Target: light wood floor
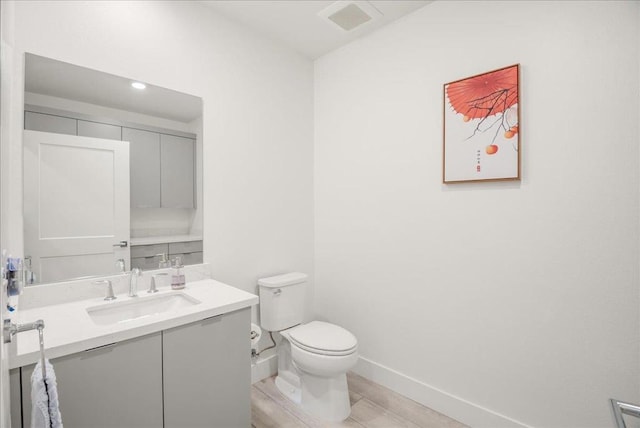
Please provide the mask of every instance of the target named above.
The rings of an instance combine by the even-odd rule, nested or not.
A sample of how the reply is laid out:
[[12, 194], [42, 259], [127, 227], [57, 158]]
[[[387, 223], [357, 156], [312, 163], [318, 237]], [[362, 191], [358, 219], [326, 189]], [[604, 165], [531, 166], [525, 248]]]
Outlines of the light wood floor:
[[275, 384], [275, 377], [268, 378], [254, 384], [251, 391], [252, 403], [252, 428], [287, 428], [310, 427], [314, 428], [327, 427], [387, 428], [404, 427], [413, 428], [417, 427], [442, 428], [466, 428], [466, 426], [452, 419], [371, 381], [353, 373], [348, 373], [347, 378], [352, 409], [350, 417], [342, 423], [334, 424], [324, 423], [305, 414], [301, 409], [279, 392]]

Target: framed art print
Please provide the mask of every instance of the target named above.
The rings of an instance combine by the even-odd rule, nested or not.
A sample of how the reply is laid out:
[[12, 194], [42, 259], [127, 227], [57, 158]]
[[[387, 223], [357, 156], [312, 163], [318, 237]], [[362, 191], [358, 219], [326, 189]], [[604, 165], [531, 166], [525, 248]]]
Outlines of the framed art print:
[[448, 83], [444, 85], [443, 164], [443, 183], [449, 183], [477, 181], [520, 180], [519, 68], [518, 64], [496, 70]]

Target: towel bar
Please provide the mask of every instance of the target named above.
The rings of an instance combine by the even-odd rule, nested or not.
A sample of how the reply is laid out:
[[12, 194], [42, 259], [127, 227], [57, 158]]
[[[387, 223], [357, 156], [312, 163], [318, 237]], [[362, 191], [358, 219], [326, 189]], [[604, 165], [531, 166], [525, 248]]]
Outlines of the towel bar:
[[44, 322], [42, 319], [37, 320], [31, 323], [19, 324], [12, 323], [9, 319], [5, 319], [3, 327], [4, 343], [10, 343], [14, 335], [18, 333], [37, 329], [39, 336], [39, 343], [41, 358], [41, 362], [43, 379], [46, 379], [46, 371], [43, 336]]
[[33, 330], [37, 329], [39, 330], [44, 329], [44, 321], [41, 319], [31, 323], [19, 324], [12, 323], [10, 319], [5, 319], [3, 328], [4, 338], [4, 343], [10, 343], [14, 335], [21, 332]]
[[624, 402], [614, 399], [610, 399], [613, 409], [614, 415], [618, 428], [627, 428], [623, 417], [624, 414], [640, 418], [640, 406], [629, 403]]

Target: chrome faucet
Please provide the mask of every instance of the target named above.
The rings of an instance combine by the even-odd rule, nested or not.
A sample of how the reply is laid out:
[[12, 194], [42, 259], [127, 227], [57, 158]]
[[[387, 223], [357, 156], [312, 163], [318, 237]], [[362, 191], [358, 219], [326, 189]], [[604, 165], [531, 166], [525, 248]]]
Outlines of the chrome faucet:
[[142, 271], [138, 268], [133, 268], [130, 273], [129, 292], [128, 296], [131, 297], [137, 297], [137, 287], [138, 277], [142, 277]]
[[114, 293], [111, 281], [107, 280], [99, 280], [92, 282], [95, 284], [106, 284], [107, 286], [107, 295], [104, 299], [105, 301], [109, 301], [114, 300], [117, 298], [114, 294]]
[[152, 275], [152, 276], [150, 284], [150, 287], [147, 293], [155, 293], [159, 291], [157, 288], [157, 284], [156, 283], [159, 277], [160, 278], [166, 277], [169, 275], [166, 273], [159, 273]]

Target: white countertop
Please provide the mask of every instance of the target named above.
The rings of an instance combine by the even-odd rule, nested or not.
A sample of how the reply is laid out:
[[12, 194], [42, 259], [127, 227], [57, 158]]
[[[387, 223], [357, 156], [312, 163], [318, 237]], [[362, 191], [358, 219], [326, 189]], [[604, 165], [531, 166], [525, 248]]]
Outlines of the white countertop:
[[165, 243], [186, 242], [203, 240], [203, 237], [200, 235], [169, 235], [165, 236], [154, 236], [134, 238], [130, 239], [130, 246], [144, 245], [148, 245]]
[[[195, 305], [121, 323], [108, 325], [97, 325], [90, 317], [86, 308], [107, 303], [100, 297], [17, 311], [14, 322], [21, 323], [29, 323], [43, 318], [45, 324], [44, 333], [45, 355], [50, 359], [153, 333], [255, 305], [258, 301], [258, 296], [211, 279], [205, 279], [187, 283], [186, 288], [182, 290], [160, 289], [160, 292], [150, 295], [144, 290], [138, 292], [139, 296], [134, 298], [119, 294], [114, 304], [133, 300], [141, 301], [146, 298], [168, 294], [185, 293], [201, 302]], [[14, 338], [15, 346], [11, 346], [10, 357], [10, 369], [35, 363], [40, 358], [39, 348], [38, 331], [19, 332]], [[249, 340], [249, 330], [246, 339]]]

